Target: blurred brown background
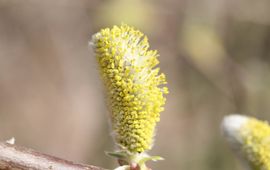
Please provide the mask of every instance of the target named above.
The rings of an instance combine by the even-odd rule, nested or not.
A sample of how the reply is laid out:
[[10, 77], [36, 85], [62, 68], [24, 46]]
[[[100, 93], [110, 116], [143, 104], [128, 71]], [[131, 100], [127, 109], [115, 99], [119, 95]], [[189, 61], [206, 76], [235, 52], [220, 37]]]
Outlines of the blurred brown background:
[[48, 0], [44, 1], [30, 0], [0, 0], [0, 139], [4, 141], [14, 136], [17, 144], [32, 148], [50, 154], [79, 162], [97, 165], [107, 168], [112, 168], [116, 166], [114, 160], [105, 156], [104, 151], [113, 151], [113, 146], [109, 130], [106, 106], [104, 100], [103, 87], [98, 74], [96, 61], [88, 44], [91, 35], [100, 29], [124, 22], [135, 26], [148, 36], [152, 49], [159, 49], [162, 72], [166, 73], [170, 91], [165, 110], [161, 115], [155, 146], [150, 153], [163, 156], [166, 160], [151, 165], [156, 170], [174, 169], [185, 170], [240, 170], [241, 166], [232, 154], [221, 136], [219, 125], [223, 116], [232, 113], [247, 114], [270, 120], [270, 46], [270, 1], [266, 0], [111, 0]]

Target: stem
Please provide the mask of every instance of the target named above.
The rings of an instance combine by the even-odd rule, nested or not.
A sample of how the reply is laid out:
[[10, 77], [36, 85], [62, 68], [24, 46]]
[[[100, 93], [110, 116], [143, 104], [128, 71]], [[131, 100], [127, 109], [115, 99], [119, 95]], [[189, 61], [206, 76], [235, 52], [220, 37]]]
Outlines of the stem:
[[105, 170], [105, 169], [98, 167], [97, 167], [90, 165], [77, 164], [63, 159], [52, 156], [37, 152], [31, 149], [17, 146], [11, 144], [5, 143], [0, 143], [0, 169], [3, 170], [30, 170], [28, 169], [35, 170], [88, 170]]

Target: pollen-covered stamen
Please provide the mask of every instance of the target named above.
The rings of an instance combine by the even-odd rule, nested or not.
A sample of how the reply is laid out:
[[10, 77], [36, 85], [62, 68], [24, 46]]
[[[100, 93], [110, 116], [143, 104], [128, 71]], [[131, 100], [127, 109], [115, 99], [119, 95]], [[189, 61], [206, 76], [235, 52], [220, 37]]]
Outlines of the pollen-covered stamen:
[[247, 156], [247, 158], [252, 163], [254, 167], [252, 168], [256, 168], [266, 170], [270, 170], [270, 128], [268, 123], [267, 122], [263, 122], [253, 118], [250, 118], [246, 124], [241, 128], [241, 135], [243, 138], [243, 149]]
[[109, 103], [112, 114], [112, 123], [116, 142], [131, 152], [138, 153], [143, 152], [151, 148], [156, 124], [159, 120], [159, 114], [163, 109], [165, 102], [164, 94], [168, 93], [167, 87], [159, 87], [166, 84], [165, 75], [159, 73], [159, 69], [154, 67], [158, 64], [157, 55], [158, 57], [157, 51], [148, 50], [149, 46], [147, 38], [140, 32], [126, 25], [123, 25], [119, 27], [115, 26], [111, 29], [106, 28], [94, 35], [92, 40], [99, 64], [101, 73], [107, 88]]
[[232, 115], [225, 118], [222, 125], [225, 136], [234, 149], [241, 152], [242, 157], [245, 158], [248, 163], [252, 169], [265, 170], [270, 170], [270, 128], [267, 122], [260, 121], [254, 118], [238, 115]]

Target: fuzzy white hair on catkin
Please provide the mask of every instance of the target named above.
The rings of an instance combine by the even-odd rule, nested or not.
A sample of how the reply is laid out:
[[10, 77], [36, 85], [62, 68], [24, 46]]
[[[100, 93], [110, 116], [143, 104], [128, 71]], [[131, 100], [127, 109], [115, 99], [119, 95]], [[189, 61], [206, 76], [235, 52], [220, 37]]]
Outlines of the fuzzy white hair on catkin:
[[236, 155], [242, 164], [244, 169], [247, 170], [252, 170], [248, 163], [246, 159], [243, 158], [242, 151], [242, 140], [240, 132], [242, 126], [248, 121], [249, 117], [243, 115], [237, 114], [230, 114], [232, 115], [225, 116], [221, 124], [221, 128], [223, 136], [224, 136], [228, 143], [236, 154]]

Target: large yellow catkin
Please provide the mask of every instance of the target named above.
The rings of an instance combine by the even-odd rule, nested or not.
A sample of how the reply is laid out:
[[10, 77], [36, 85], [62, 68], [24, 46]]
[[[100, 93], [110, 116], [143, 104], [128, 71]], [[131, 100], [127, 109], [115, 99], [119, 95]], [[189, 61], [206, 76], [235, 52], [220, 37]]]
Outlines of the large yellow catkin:
[[242, 149], [246, 157], [250, 162], [250, 164], [254, 170], [270, 170], [270, 128], [268, 123], [266, 122], [260, 121], [254, 118], [249, 118], [242, 126], [240, 132], [240, 134], [242, 138], [243, 146], [242, 144]]
[[107, 28], [103, 29], [92, 37], [92, 42], [103, 80], [107, 90], [109, 106], [111, 113], [113, 133], [117, 144], [121, 146], [121, 149], [124, 149], [132, 153], [141, 153], [152, 148], [153, 142], [153, 138], [156, 124], [159, 120], [160, 116], [160, 112], [164, 110], [163, 106], [165, 102], [164, 94], [168, 93], [168, 88], [159, 86], [166, 84], [165, 75], [159, 72], [159, 68], [155, 68], [158, 63], [157, 56], [158, 56], [157, 51], [149, 50], [148, 38], [139, 31], [127, 25], [123, 24], [120, 26], [115, 26], [111, 29]]

